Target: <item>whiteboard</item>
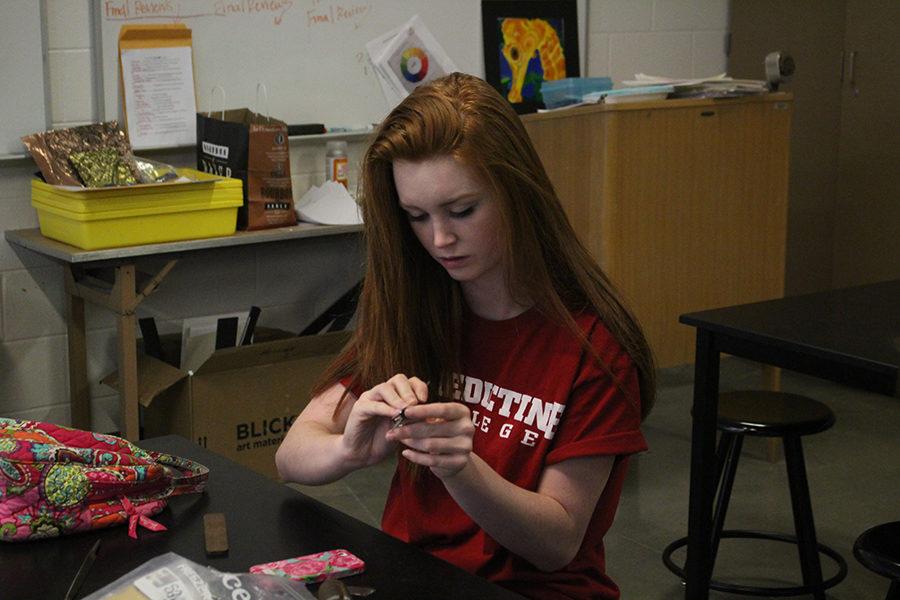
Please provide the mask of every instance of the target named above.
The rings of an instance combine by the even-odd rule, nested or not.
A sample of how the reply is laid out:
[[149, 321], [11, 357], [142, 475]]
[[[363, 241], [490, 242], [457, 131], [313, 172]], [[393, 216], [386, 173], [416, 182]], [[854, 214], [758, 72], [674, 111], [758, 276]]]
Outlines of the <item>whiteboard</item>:
[[[211, 110], [211, 90], [219, 84], [226, 90], [225, 108], [249, 107], [290, 123], [323, 123], [329, 127], [359, 128], [380, 121], [392, 107], [388, 106], [367, 56], [365, 44], [418, 14], [460, 71], [484, 77], [480, 0], [104, 0], [96, 13], [102, 44], [102, 62], [104, 119], [122, 119], [117, 61], [119, 28], [126, 23], [142, 24], [183, 22], [192, 30], [195, 80], [199, 111]], [[584, 72], [586, 28], [585, 0], [578, 0], [580, 55]], [[257, 101], [257, 83], [265, 83], [269, 102]], [[222, 108], [221, 94], [216, 93], [214, 108]]]
[[45, 101], [44, 35], [41, 14], [41, 2], [29, 1], [4, 3], [0, 20], [0, 55], [2, 62], [0, 69], [0, 157], [7, 155], [22, 155], [27, 152], [20, 140], [21, 136], [44, 131], [48, 128], [47, 113]]

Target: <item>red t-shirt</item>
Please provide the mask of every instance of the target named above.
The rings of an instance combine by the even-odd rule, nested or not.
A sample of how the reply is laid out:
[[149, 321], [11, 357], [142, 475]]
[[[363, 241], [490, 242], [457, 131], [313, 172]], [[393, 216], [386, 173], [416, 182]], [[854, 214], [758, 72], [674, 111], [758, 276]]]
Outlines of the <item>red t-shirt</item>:
[[603, 538], [613, 521], [627, 467], [627, 455], [647, 449], [640, 427], [638, 378], [634, 364], [595, 315], [583, 314], [575, 317], [595, 349], [619, 381], [617, 387], [608, 374], [566, 329], [551, 323], [533, 309], [507, 321], [487, 321], [469, 313], [465, 320], [463, 374], [457, 376], [453, 398], [469, 406], [475, 426], [474, 452], [503, 477], [526, 490], [536, 491], [543, 468], [577, 456], [617, 455], [611, 476], [598, 502], [577, 555], [569, 565], [555, 572], [545, 573], [503, 547], [483, 531], [454, 501], [438, 478], [425, 468], [414, 478], [402, 463], [394, 476], [381, 523], [385, 532], [418, 546], [439, 557], [523, 595], [536, 598], [619, 598], [618, 586], [606, 575]]

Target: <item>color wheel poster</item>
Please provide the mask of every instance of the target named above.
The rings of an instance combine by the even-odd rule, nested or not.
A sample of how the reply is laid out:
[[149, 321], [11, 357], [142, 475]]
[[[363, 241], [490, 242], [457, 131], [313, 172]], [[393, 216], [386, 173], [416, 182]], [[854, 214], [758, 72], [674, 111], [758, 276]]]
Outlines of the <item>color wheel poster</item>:
[[441, 77], [455, 71], [456, 67], [421, 20], [416, 16], [401, 27], [367, 45], [373, 64], [383, 81], [382, 87], [392, 106], [411, 92], [419, 85]]
[[436, 60], [430, 59], [427, 47], [414, 32], [406, 36], [403, 44], [389, 56], [387, 62], [390, 69], [397, 77], [398, 81], [407, 92], [412, 92], [417, 85], [433, 80], [447, 74]]

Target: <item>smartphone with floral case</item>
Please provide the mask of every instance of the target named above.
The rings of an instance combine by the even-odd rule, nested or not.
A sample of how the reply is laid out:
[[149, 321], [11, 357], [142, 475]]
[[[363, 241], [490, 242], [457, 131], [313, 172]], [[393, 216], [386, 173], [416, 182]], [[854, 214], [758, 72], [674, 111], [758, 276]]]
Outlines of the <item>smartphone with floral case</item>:
[[328, 578], [338, 578], [356, 574], [362, 572], [365, 567], [365, 562], [345, 549], [335, 549], [317, 553], [251, 566], [249, 572], [282, 576], [307, 583], [316, 583]]

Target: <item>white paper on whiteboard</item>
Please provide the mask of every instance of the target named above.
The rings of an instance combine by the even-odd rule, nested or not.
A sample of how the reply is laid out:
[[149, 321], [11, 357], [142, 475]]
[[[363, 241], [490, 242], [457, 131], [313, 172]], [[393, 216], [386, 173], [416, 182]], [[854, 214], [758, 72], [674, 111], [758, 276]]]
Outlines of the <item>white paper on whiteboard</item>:
[[138, 149], [192, 145], [196, 143], [196, 105], [193, 76], [191, 46], [131, 49], [122, 51], [122, 72], [129, 139], [133, 149]]

